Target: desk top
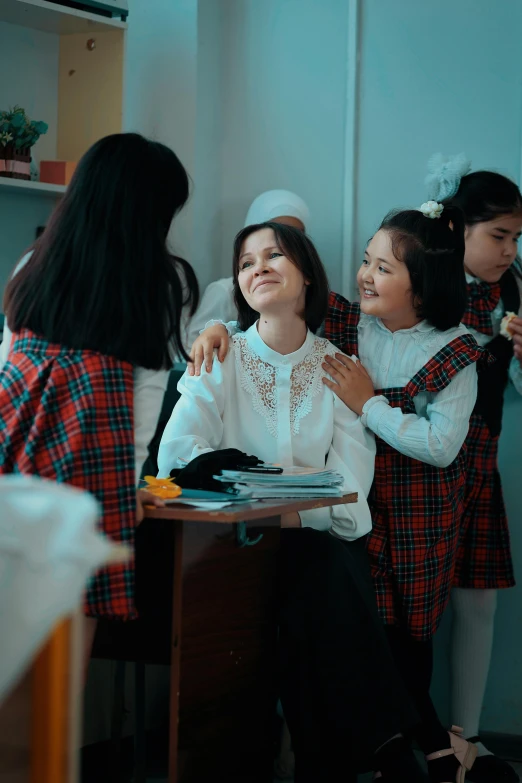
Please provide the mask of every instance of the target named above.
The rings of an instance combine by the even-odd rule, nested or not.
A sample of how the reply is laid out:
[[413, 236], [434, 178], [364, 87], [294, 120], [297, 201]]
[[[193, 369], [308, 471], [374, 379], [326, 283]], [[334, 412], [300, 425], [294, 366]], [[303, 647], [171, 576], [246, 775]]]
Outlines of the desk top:
[[287, 513], [296, 512], [324, 507], [357, 502], [358, 497], [357, 493], [351, 493], [341, 497], [329, 497], [287, 500], [283, 499], [269, 499], [246, 503], [236, 503], [221, 510], [215, 511], [206, 511], [201, 508], [179, 505], [169, 505], [165, 508], [145, 507], [145, 518], [152, 519], [163, 519], [231, 524], [251, 520], [273, 518]]

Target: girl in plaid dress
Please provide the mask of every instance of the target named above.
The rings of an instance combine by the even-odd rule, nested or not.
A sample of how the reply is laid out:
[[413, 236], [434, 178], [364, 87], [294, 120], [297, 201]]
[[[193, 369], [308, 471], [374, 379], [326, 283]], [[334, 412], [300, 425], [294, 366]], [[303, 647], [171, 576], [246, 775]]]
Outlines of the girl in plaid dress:
[[[429, 695], [432, 667], [432, 639], [448, 601], [455, 568], [459, 523], [463, 505], [465, 463], [462, 449], [475, 399], [477, 386], [476, 364], [483, 354], [475, 340], [460, 323], [466, 304], [466, 285], [463, 267], [464, 247], [464, 225], [461, 211], [430, 202], [420, 210], [405, 211], [387, 217], [369, 245], [358, 278], [362, 301], [360, 306], [331, 293], [324, 334], [346, 354], [359, 356], [363, 365], [338, 353], [323, 365], [331, 378], [324, 381], [378, 436], [375, 480], [369, 499], [374, 523], [368, 546], [378, 605], [397, 662], [422, 719], [415, 735], [428, 759], [430, 779], [437, 783], [464, 780], [465, 770], [472, 765], [476, 749], [456, 733], [447, 733], [438, 718]], [[226, 348], [223, 326], [215, 326], [199, 339], [192, 351], [199, 364], [210, 346]], [[394, 779], [382, 772], [382, 781]], [[440, 300], [446, 303], [441, 313]]]
[[[452, 641], [452, 712], [455, 720], [478, 747], [479, 756], [468, 778], [476, 783], [516, 783], [519, 779], [515, 771], [505, 762], [490, 753], [479, 740], [479, 723], [491, 657], [498, 589], [515, 585], [508, 526], [498, 466], [498, 446], [501, 429], [504, 392], [509, 381], [522, 395], [522, 325], [521, 310], [522, 275], [517, 256], [517, 241], [522, 231], [522, 196], [516, 184], [502, 175], [487, 171], [470, 172], [469, 162], [462, 155], [447, 159], [438, 154], [430, 162], [429, 184], [433, 196], [463, 209], [466, 225], [465, 266], [469, 299], [463, 322], [475, 337], [495, 358], [495, 362], [479, 375], [478, 397], [466, 442], [468, 462], [465, 501], [452, 600], [453, 614]], [[501, 325], [507, 311], [514, 314], [506, 330]]]
[[[4, 304], [8, 326], [5, 330], [0, 375], [0, 474], [21, 473], [67, 483], [91, 492], [101, 504], [100, 529], [113, 539], [133, 546], [136, 521], [140, 521], [142, 500], [162, 504], [147, 493], [137, 495], [136, 488], [148, 441], [153, 434], [174, 350], [183, 352], [180, 333], [180, 317], [184, 302], [197, 304], [197, 285], [192, 269], [184, 266], [185, 292], [179, 262], [171, 257], [165, 244], [172, 220], [188, 199], [188, 177], [180, 161], [169, 148], [135, 134], [118, 134], [101, 139], [84, 155], [64, 196], [30, 254], [18, 266], [6, 290]], [[128, 620], [135, 616], [133, 562], [101, 570], [88, 585], [84, 611], [91, 620], [87, 625], [87, 646], [92, 639], [96, 618]]]

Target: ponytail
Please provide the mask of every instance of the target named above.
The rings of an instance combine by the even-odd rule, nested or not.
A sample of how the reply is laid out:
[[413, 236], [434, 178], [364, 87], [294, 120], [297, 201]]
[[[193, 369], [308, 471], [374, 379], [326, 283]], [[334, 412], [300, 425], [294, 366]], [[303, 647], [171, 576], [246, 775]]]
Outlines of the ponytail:
[[437, 329], [445, 331], [460, 324], [467, 305], [467, 293], [464, 267], [465, 233], [464, 215], [458, 207], [448, 206], [443, 209], [439, 217], [428, 217], [419, 210], [407, 210], [388, 214], [379, 228], [390, 233], [393, 255], [408, 268], [412, 286], [412, 294], [418, 317], [426, 320]]

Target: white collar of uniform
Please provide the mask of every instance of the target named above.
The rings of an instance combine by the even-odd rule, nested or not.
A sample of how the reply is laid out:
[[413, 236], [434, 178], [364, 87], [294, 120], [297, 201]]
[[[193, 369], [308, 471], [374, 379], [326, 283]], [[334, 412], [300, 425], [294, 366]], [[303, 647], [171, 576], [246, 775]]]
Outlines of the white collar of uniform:
[[267, 346], [260, 336], [258, 330], [258, 321], [244, 333], [247, 343], [262, 360], [276, 367], [294, 366], [300, 363], [310, 352], [316, 338], [314, 334], [308, 330], [306, 338], [302, 346], [295, 352], [285, 355], [279, 353]]
[[466, 272], [466, 280], [467, 284], [476, 284], [481, 282], [480, 278], [477, 277], [470, 274]]
[[397, 330], [396, 332], [391, 332], [384, 324], [380, 318], [376, 318], [373, 316], [365, 314], [361, 314], [360, 322], [364, 326], [373, 322], [381, 329], [390, 334], [423, 333], [431, 332], [435, 330], [435, 326], [431, 325], [425, 320], [421, 321], [417, 324], [410, 328]]

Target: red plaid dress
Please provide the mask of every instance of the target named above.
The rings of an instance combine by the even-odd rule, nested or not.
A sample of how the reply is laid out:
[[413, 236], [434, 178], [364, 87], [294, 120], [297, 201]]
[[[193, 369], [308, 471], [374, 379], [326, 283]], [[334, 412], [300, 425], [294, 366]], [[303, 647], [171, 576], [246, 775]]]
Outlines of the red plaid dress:
[[[479, 374], [479, 390], [477, 403], [471, 419], [469, 432], [466, 440], [467, 458], [467, 477], [465, 493], [465, 505], [462, 522], [454, 585], [458, 587], [485, 589], [509, 588], [515, 585], [509, 530], [498, 465], [498, 448], [501, 425], [504, 393], [508, 378], [509, 365], [513, 355], [513, 343], [499, 335], [484, 346], [497, 360]], [[498, 288], [496, 302], [501, 298], [505, 310], [519, 312], [520, 298], [517, 282], [510, 270], [503, 275]], [[477, 321], [477, 302], [471, 297], [462, 323], [492, 335], [491, 312], [495, 308], [488, 305], [489, 324], [481, 328]]]
[[[136, 518], [136, 501], [133, 413], [133, 367], [129, 364], [92, 351], [71, 350], [48, 342], [27, 329], [13, 335], [8, 361], [0, 373], [0, 474], [18, 473], [37, 476], [69, 484], [91, 492], [102, 505], [101, 530], [113, 540], [127, 543], [133, 549]], [[85, 612], [88, 616], [114, 619], [130, 619], [134, 617], [134, 562], [101, 569], [87, 588]]]
[[[448, 601], [454, 575], [460, 518], [462, 514], [465, 478], [465, 455], [463, 450], [449, 467], [438, 468], [403, 455], [378, 437], [375, 478], [369, 499], [373, 520], [373, 528], [368, 540], [368, 549], [379, 610], [384, 623], [405, 625], [413, 637], [420, 640], [430, 639], [437, 629]], [[405, 387], [376, 390], [376, 394], [384, 394], [392, 407], [400, 407], [404, 413], [415, 413], [414, 398], [421, 392], [437, 393], [446, 387], [458, 372], [481, 358], [482, 352], [472, 337], [468, 335], [455, 339], [436, 353]], [[358, 339], [359, 305], [349, 303], [338, 295], [332, 294], [325, 329], [326, 336], [346, 353], [358, 355]]]

